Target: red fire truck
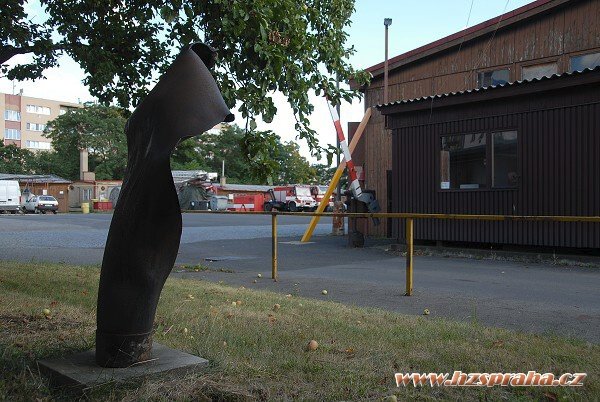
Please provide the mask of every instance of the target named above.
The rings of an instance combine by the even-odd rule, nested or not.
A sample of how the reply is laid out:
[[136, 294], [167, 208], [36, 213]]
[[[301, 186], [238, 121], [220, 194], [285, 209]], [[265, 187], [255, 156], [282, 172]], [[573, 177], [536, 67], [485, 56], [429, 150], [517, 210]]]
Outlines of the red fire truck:
[[[320, 186], [316, 185], [311, 187], [311, 192], [317, 203], [318, 207], [322, 201], [323, 202], [324, 197], [327, 190], [327, 186]], [[330, 196], [329, 200], [327, 204], [328, 204], [325, 208], [324, 212], [331, 212], [333, 211], [334, 201], [334, 197]]]
[[227, 210], [232, 211], [262, 211], [265, 200], [265, 194], [256, 194], [234, 193], [232, 199], [233, 197], [233, 202], [228, 205]]
[[301, 211], [313, 211], [317, 208], [317, 203], [313, 197], [309, 186], [305, 185], [291, 185], [287, 186], [278, 186], [268, 191], [271, 199], [264, 202], [264, 210], [269, 211], [273, 210], [294, 212]]

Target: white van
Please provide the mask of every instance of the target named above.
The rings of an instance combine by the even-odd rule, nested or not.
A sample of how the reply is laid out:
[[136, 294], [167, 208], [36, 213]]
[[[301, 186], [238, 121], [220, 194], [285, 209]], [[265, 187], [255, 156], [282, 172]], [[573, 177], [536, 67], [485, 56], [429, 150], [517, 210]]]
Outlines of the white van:
[[20, 200], [21, 194], [19, 185], [18, 181], [10, 180], [0, 180], [0, 212], [8, 212], [15, 213], [20, 211]]

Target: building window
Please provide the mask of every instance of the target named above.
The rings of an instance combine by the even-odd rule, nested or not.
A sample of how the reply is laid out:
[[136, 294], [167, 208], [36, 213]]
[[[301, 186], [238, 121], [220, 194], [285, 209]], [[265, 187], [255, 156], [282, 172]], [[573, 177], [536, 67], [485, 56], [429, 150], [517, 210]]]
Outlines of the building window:
[[4, 116], [5, 120], [10, 121], [21, 121], [21, 115], [19, 111], [11, 110], [5, 110]]
[[82, 201], [87, 201], [92, 199], [92, 189], [81, 189], [82, 193]]
[[21, 138], [21, 134], [20, 130], [16, 129], [5, 129], [4, 135], [5, 139], [18, 140], [22, 139]]
[[35, 149], [50, 150], [52, 145], [48, 142], [38, 141], [33, 141], [27, 140], [26, 143], [26, 147], [29, 148]]
[[479, 134], [457, 135], [442, 137], [441, 160], [441, 189], [475, 189], [487, 187], [486, 172], [486, 133], [477, 133]]
[[52, 110], [48, 107], [33, 105], [26, 105], [26, 111], [30, 113], [35, 113], [39, 114], [50, 115]]
[[509, 69], [500, 69], [496, 70], [481, 72], [478, 73], [478, 88], [498, 85], [502, 85], [508, 83], [510, 79], [510, 73]]
[[493, 158], [492, 163], [493, 175], [492, 173], [493, 187], [498, 188], [511, 188], [517, 186], [519, 176], [517, 172], [517, 131], [505, 131], [501, 132], [492, 133], [493, 140], [492, 143], [492, 152]]
[[35, 131], [44, 131], [46, 127], [46, 125], [45, 124], [31, 123], [27, 123], [26, 127], [27, 127], [28, 130]]
[[581, 71], [587, 68], [592, 69], [600, 65], [600, 52], [592, 53], [583, 55], [573, 56], [570, 59], [570, 71]]
[[77, 108], [64, 106], [59, 109], [59, 115], [63, 115], [70, 111], [71, 111]]
[[[504, 131], [500, 132], [467, 134], [463, 135], [453, 135], [441, 137], [440, 165], [440, 189], [457, 189], [461, 190], [495, 188], [512, 188], [517, 186], [519, 177], [517, 167], [517, 146], [518, 140], [516, 131]], [[490, 155], [492, 163], [488, 163], [488, 155]]]
[[526, 66], [522, 67], [522, 79], [527, 80], [538, 79], [544, 77], [549, 77], [553, 75], [558, 73], [558, 68], [557, 63], [548, 63], [544, 64], [530, 66]]

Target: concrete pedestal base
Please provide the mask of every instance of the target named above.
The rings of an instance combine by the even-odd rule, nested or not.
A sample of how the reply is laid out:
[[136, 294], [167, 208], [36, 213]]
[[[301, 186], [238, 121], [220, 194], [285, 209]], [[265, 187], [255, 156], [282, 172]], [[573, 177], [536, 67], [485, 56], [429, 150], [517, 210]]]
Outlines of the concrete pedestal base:
[[150, 360], [133, 365], [127, 368], [104, 368], [95, 364], [95, 352], [92, 350], [60, 358], [43, 360], [38, 362], [39, 370], [49, 377], [53, 386], [78, 392], [83, 391], [87, 388], [110, 382], [123, 382], [153, 375], [184, 374], [189, 371], [202, 368], [208, 364], [207, 360], [178, 350], [172, 349], [154, 342], [152, 356]]

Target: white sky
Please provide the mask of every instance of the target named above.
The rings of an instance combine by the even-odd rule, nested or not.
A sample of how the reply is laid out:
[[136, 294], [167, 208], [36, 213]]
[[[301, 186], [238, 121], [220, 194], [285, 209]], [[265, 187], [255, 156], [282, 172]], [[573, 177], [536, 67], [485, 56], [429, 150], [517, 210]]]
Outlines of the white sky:
[[[405, 0], [356, 0], [356, 13], [352, 17], [353, 23], [349, 30], [349, 45], [355, 46], [356, 54], [349, 59], [355, 68], [365, 68], [383, 61], [384, 55], [384, 33], [383, 18], [388, 17], [393, 19], [389, 37], [389, 50], [390, 58], [458, 31], [473, 25], [519, 7], [530, 2], [529, 0], [423, 0], [418, 2]], [[13, 83], [5, 78], [0, 78], [0, 92], [16, 94], [22, 88], [25, 95], [49, 99], [72, 102], [94, 100], [82, 83], [84, 73], [70, 57], [61, 57], [58, 67], [47, 70], [45, 74], [46, 79]], [[284, 141], [296, 140], [293, 114], [282, 94], [276, 94], [274, 100], [279, 111], [270, 125], [258, 120], [258, 129], [269, 129], [281, 136]], [[335, 131], [324, 99], [313, 94], [309, 96], [316, 109], [310, 119], [312, 128], [316, 130], [321, 145], [335, 144]], [[341, 109], [341, 119], [344, 129], [348, 121], [361, 121], [364, 111], [363, 103], [356, 100], [353, 104], [343, 103]], [[301, 152], [312, 161], [317, 161], [309, 156], [307, 144], [300, 140]], [[13, 57], [11, 64], [28, 60], [28, 55]], [[238, 112], [236, 123], [243, 127], [245, 123]]]

